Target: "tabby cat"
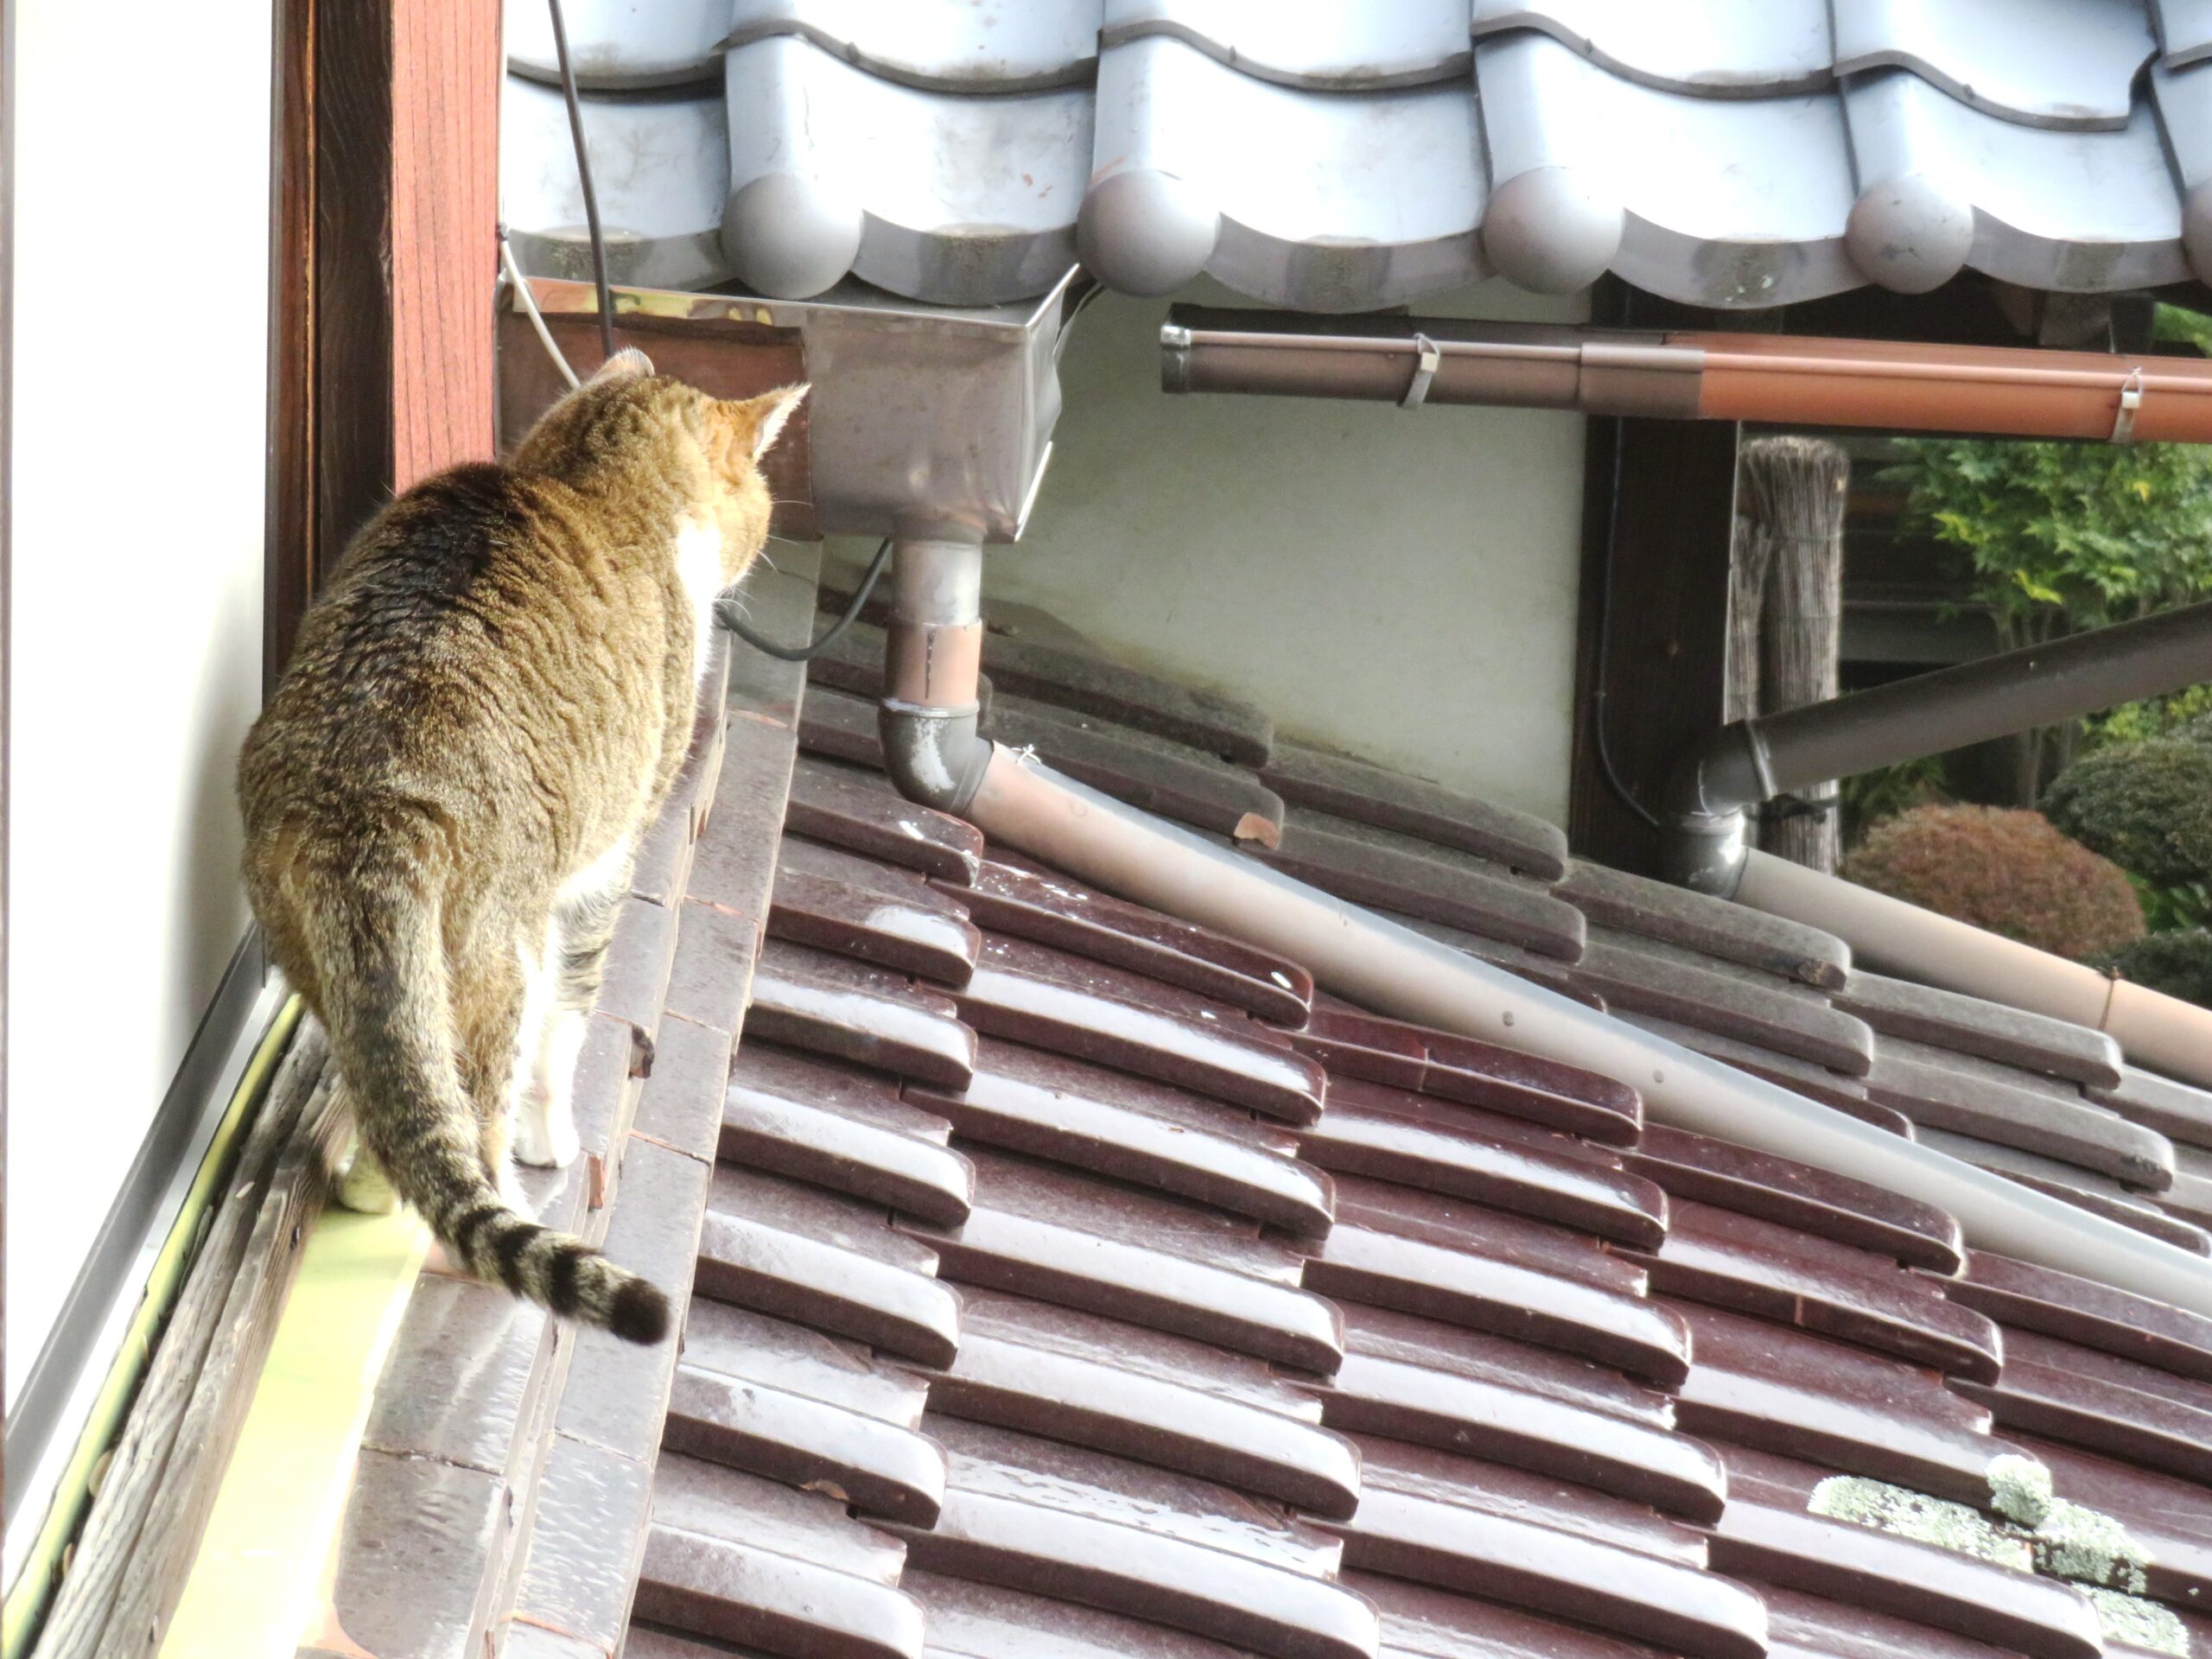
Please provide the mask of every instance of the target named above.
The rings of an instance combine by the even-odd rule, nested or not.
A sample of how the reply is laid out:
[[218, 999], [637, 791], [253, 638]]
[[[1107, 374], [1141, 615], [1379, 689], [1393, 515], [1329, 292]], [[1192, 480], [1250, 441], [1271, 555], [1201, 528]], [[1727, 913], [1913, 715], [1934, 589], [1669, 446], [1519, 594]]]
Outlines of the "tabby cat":
[[670, 1314], [663, 1292], [528, 1216], [508, 1160], [565, 1166], [579, 1152], [569, 1089], [639, 837], [655, 818], [688, 748], [716, 595], [741, 578], [762, 548], [772, 505], [758, 463], [807, 389], [796, 385], [746, 401], [718, 401], [624, 352], [550, 410], [505, 465], [467, 464], [424, 481], [396, 499], [359, 535], [302, 624], [290, 664], [246, 741], [240, 765], [247, 891], [275, 961], [329, 1032], [340, 1093], [359, 1143], [348, 1200], [370, 1208], [379, 1187], [415, 1205], [454, 1263], [553, 1310], [644, 1344], [663, 1338]]

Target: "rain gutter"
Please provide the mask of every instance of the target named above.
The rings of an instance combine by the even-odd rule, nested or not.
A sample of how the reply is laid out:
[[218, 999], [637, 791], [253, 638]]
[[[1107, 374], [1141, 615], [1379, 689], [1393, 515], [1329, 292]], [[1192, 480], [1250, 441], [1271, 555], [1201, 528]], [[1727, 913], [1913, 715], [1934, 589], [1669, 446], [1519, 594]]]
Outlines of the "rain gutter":
[[976, 687], [965, 641], [981, 617], [953, 613], [980, 588], [981, 546], [932, 541], [898, 545], [886, 699], [879, 718], [891, 778], [910, 798], [966, 817], [987, 835], [1109, 891], [1303, 963], [1326, 988], [1385, 1014], [1605, 1072], [1638, 1088], [1651, 1118], [1855, 1177], [1944, 1209], [1958, 1218], [1969, 1243], [2212, 1316], [2212, 1280], [2198, 1257], [1840, 1114], [1555, 995], [1063, 777], [1033, 757], [981, 738], [973, 728]]
[[1482, 404], [1568, 410], [1599, 415], [2101, 440], [2212, 442], [2212, 363], [2183, 358], [1701, 332], [1626, 331], [1390, 316], [1301, 321], [1278, 313], [1175, 306], [1161, 329], [1163, 390], [1173, 393], [1210, 392], [1370, 399], [1402, 404]]

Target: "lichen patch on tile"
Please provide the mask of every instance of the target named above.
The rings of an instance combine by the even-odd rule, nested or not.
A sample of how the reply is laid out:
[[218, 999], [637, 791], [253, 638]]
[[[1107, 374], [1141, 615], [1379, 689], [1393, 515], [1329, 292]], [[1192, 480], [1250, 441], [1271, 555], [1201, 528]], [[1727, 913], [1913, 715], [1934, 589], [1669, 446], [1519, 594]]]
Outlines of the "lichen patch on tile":
[[1822, 1480], [1815, 1490], [1808, 1507], [1812, 1513], [1899, 1535], [2018, 1570], [2031, 1571], [2036, 1561], [2028, 1542], [2010, 1528], [2000, 1527], [1969, 1506], [1863, 1477], [1837, 1476]]
[[[2115, 1518], [2055, 1496], [2049, 1471], [2033, 1459], [2010, 1454], [1993, 1459], [1988, 1471], [1993, 1505], [2000, 1513], [2029, 1530], [2037, 1568], [2048, 1575], [2139, 1596], [2146, 1588], [2151, 1554]], [[2173, 1631], [2186, 1649], [2186, 1633], [2176, 1624]]]

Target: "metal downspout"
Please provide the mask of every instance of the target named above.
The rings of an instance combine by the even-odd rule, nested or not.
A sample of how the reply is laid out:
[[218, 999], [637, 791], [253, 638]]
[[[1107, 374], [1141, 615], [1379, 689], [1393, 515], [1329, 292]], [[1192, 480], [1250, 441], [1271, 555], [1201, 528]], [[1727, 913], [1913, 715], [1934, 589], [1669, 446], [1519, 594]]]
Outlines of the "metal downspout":
[[1666, 836], [1662, 872], [1670, 880], [1720, 897], [1737, 897], [1750, 848], [1749, 809], [1795, 788], [2015, 734], [2212, 679], [2212, 601], [2037, 645], [1772, 715], [1723, 726], [1678, 762], [1661, 810]]
[[1300, 963], [1330, 989], [1389, 1015], [1608, 1073], [1639, 1089], [1651, 1118], [1859, 1178], [1948, 1211], [1974, 1245], [2064, 1270], [2212, 1316], [2212, 1274], [2182, 1250], [1844, 1116], [1573, 1002], [1082, 785], [975, 733], [979, 645], [980, 549], [960, 543], [900, 543], [881, 728], [891, 778], [910, 798], [963, 814], [995, 841], [1044, 860], [1106, 890]]

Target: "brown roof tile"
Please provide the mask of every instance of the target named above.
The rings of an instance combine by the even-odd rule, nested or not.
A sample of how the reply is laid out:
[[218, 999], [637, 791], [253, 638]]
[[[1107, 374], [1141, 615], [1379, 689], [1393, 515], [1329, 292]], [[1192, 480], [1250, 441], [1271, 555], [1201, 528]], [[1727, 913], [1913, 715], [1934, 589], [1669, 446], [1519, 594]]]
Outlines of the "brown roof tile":
[[1849, 949], [1832, 935], [1704, 894], [1578, 860], [1569, 867], [1558, 890], [1561, 897], [1578, 906], [1592, 923], [1798, 982], [1832, 989], [1842, 986], [1850, 964]]
[[1530, 815], [1501, 809], [1469, 796], [1351, 758], [1294, 743], [1281, 742], [1259, 775], [1288, 803], [1491, 861], [1548, 881], [1558, 880], [1567, 868], [1567, 839], [1555, 827]]

